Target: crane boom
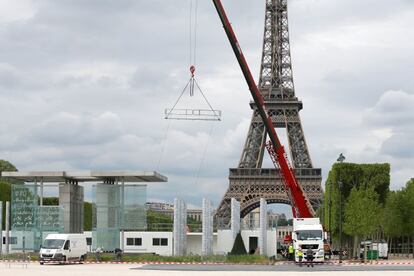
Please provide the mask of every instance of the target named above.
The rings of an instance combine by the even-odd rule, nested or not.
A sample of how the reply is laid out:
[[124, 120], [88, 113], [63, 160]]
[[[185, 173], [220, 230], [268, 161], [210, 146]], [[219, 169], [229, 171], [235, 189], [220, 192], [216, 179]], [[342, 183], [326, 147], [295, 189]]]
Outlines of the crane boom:
[[264, 99], [251, 73], [250, 69], [242, 51], [236, 36], [221, 2], [221, 0], [212, 0], [215, 6], [235, 55], [237, 59], [254, 101], [257, 107], [257, 110], [261, 117], [271, 142], [267, 144], [267, 149], [274, 164], [277, 168], [280, 167], [281, 176], [287, 192], [291, 199], [293, 214], [294, 217], [309, 218], [314, 216], [314, 210], [306, 198], [304, 193], [301, 187], [297, 181], [293, 169], [289, 164], [285, 150], [280, 141], [273, 125], [272, 119], [267, 113]]

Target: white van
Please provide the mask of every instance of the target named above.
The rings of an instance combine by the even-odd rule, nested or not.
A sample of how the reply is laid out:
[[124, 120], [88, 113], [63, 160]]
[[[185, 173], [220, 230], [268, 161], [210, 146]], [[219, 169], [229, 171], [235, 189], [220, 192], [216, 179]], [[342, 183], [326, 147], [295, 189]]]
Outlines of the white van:
[[58, 262], [63, 263], [67, 261], [83, 262], [86, 258], [87, 250], [86, 236], [83, 234], [49, 234], [44, 241], [39, 253], [40, 254], [39, 259], [41, 266], [46, 262]]

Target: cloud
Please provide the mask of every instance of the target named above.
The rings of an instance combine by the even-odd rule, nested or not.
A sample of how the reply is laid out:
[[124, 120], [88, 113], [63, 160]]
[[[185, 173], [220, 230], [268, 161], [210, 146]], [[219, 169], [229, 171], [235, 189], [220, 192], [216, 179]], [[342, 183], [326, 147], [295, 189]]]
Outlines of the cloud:
[[16, 1], [0, 0], [0, 5], [3, 9], [0, 9], [0, 23], [7, 23], [17, 21], [22, 21], [27, 20], [31, 18], [35, 15], [36, 11], [35, 5], [33, 0], [22, 0]]
[[414, 95], [408, 93], [400, 90], [391, 90], [384, 93], [373, 107], [368, 109], [364, 114], [363, 121], [365, 125], [378, 130], [388, 130], [386, 134], [387, 136], [383, 142], [380, 149], [380, 153], [386, 155], [399, 159], [414, 159], [414, 130], [411, 123], [414, 121], [414, 114], [412, 110], [414, 103]]
[[69, 144], [74, 145], [80, 144], [87, 145], [98, 145], [104, 143], [106, 143], [118, 138], [123, 132], [119, 116], [113, 113], [109, 112], [104, 113], [97, 116], [93, 116], [74, 114], [65, 112], [61, 112], [34, 127], [30, 132], [30, 137], [34, 140], [44, 144], [61, 145]]
[[364, 120], [366, 124], [373, 126], [380, 127], [386, 127], [391, 128], [397, 130], [403, 128], [410, 128], [414, 120], [414, 114], [413, 110], [414, 104], [414, 95], [407, 93], [403, 91], [395, 91], [391, 90], [384, 93], [375, 105], [375, 106], [367, 110], [365, 114]]
[[[210, 1], [199, 1], [198, 19], [196, 77], [205, 94], [214, 107], [223, 111], [223, 121], [219, 123], [165, 121], [164, 108], [172, 106], [189, 77], [189, 1], [159, 0], [96, 0], [85, 0], [3, 1], [0, 16], [0, 109], [2, 113], [0, 124], [0, 157], [12, 161], [20, 170], [87, 170], [92, 169], [123, 170], [158, 170], [169, 177], [169, 183], [149, 187], [149, 196], [170, 201], [178, 194], [196, 206], [204, 195], [218, 203], [228, 186], [228, 168], [237, 166], [250, 123], [251, 111], [249, 104], [251, 97], [213, 6]], [[341, 151], [350, 162], [390, 162], [392, 166], [392, 184], [394, 188], [401, 187], [413, 175], [412, 134], [414, 80], [410, 69], [414, 61], [413, 46], [414, 1], [395, 0], [391, 6], [387, 0], [346, 1], [322, 0], [290, 0], [289, 5], [289, 23], [296, 96], [303, 100], [302, 121], [314, 166], [322, 168], [325, 176]], [[262, 46], [265, 1], [238, 0], [224, 3], [254, 76], [259, 76]], [[198, 107], [198, 98], [187, 98], [183, 107]], [[284, 130], [277, 130], [284, 137]]]
[[389, 155], [395, 158], [405, 159], [409, 159], [409, 162], [412, 162], [414, 159], [414, 133], [408, 133], [400, 132], [393, 135], [383, 143], [381, 149], [381, 153], [384, 154]]

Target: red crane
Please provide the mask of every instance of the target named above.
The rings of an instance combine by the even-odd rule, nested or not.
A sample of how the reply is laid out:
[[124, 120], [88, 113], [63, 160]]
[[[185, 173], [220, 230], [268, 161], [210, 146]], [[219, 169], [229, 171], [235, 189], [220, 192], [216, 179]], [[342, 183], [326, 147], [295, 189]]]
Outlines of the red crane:
[[232, 27], [222, 4], [220, 0], [212, 0], [215, 6], [235, 55], [239, 64], [259, 113], [262, 119], [270, 139], [266, 146], [270, 156], [276, 168], [280, 169], [281, 176], [287, 192], [291, 200], [292, 206], [293, 216], [299, 218], [309, 218], [314, 217], [314, 211], [306, 197], [301, 187], [297, 181], [293, 169], [289, 164], [286, 153], [273, 126], [272, 119], [267, 113], [264, 99], [252, 75], [248, 65]]

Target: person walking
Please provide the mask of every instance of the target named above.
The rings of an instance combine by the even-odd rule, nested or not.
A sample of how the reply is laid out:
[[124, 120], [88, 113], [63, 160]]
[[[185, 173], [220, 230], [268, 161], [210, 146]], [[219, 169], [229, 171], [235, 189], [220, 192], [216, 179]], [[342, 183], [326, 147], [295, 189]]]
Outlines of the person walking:
[[102, 248], [98, 246], [95, 251], [95, 254], [96, 262], [101, 262], [101, 254], [103, 250]]
[[315, 266], [313, 264], [313, 250], [310, 248], [308, 248], [306, 252], [306, 255], [307, 267], [311, 266], [311, 267]]
[[292, 261], [294, 261], [294, 249], [292, 244], [290, 244], [288, 250], [289, 255], [289, 259]]

